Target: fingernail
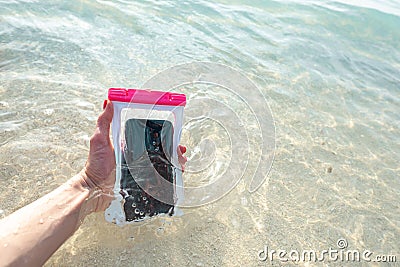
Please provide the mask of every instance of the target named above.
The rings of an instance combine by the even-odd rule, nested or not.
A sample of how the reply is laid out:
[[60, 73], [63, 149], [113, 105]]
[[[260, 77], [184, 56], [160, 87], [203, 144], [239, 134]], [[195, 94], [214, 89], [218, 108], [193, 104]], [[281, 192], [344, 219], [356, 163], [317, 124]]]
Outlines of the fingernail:
[[108, 101], [109, 100], [104, 100], [103, 105], [103, 111], [107, 105]]

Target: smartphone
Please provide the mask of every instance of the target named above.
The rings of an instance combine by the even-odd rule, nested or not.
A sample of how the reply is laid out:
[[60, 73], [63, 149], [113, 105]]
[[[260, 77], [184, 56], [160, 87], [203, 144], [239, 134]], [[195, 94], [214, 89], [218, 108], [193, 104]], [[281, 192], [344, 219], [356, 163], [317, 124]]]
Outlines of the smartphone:
[[[174, 212], [175, 194], [175, 174], [171, 159], [173, 151], [173, 127], [172, 122], [165, 120], [128, 119], [125, 124], [125, 147], [122, 149], [120, 193], [124, 199], [123, 205], [126, 221], [139, 221], [143, 220], [147, 217], [151, 217], [161, 214], [166, 214], [172, 216]], [[168, 183], [163, 182], [159, 179], [165, 179]]]

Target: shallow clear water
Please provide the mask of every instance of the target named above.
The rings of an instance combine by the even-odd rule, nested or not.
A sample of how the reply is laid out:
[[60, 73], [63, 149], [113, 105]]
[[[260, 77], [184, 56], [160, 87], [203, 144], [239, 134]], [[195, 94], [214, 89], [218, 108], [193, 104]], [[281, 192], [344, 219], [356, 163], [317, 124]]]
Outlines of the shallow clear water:
[[[272, 249], [308, 249], [321, 250], [336, 246], [338, 238], [346, 238], [350, 249], [369, 250], [377, 254], [396, 254], [400, 259], [400, 176], [400, 4], [393, 0], [363, 1], [362, 5], [354, 1], [253, 1], [219, 1], [213, 4], [206, 1], [169, 2], [165, 1], [33, 1], [0, 1], [0, 218], [5, 216], [50, 191], [79, 171], [84, 165], [88, 151], [88, 143], [108, 87], [138, 87], [158, 72], [174, 65], [198, 60], [222, 63], [243, 71], [262, 91], [269, 103], [275, 120], [276, 132], [275, 162], [266, 182], [252, 195], [246, 189], [247, 183], [243, 180], [226, 196], [217, 202], [198, 208], [186, 209], [183, 217], [162, 219], [143, 225], [120, 228], [105, 222], [102, 214], [91, 214], [73, 237], [52, 256], [47, 266], [117, 266], [128, 265], [169, 266], [195, 265], [199, 266], [264, 265], [256, 253], [267, 245]], [[189, 148], [188, 157], [194, 161], [202, 150], [206, 161], [203, 138], [213, 141], [219, 149], [206, 179], [190, 172], [185, 177], [189, 183], [206, 183], [224, 172], [230, 148], [224, 137], [226, 133], [211, 120], [186, 126], [182, 141]], [[208, 93], [222, 99], [228, 96], [221, 88], [179, 88], [191, 98]], [[248, 115], [239, 104], [232, 106], [238, 114]], [[258, 132], [254, 131], [252, 140], [256, 140]]]

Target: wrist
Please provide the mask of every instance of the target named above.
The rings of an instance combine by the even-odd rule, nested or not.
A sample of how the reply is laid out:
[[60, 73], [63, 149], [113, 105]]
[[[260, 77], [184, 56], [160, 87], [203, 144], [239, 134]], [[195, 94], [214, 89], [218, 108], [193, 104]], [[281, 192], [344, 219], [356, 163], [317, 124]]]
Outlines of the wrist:
[[95, 211], [96, 211], [97, 200], [98, 196], [101, 191], [98, 187], [90, 183], [90, 181], [87, 176], [84, 170], [82, 170], [76, 175], [70, 179], [68, 183], [72, 188], [85, 196], [85, 199], [81, 206], [80, 214], [81, 222], [88, 215]]
[[105, 186], [101, 187], [98, 185], [88, 176], [86, 168], [85, 167], [82, 171], [73, 178], [73, 182], [77, 188], [88, 193], [88, 195], [84, 204], [84, 212], [85, 216], [93, 212], [104, 211], [109, 205], [114, 197], [113, 192], [113, 187], [109, 186]]

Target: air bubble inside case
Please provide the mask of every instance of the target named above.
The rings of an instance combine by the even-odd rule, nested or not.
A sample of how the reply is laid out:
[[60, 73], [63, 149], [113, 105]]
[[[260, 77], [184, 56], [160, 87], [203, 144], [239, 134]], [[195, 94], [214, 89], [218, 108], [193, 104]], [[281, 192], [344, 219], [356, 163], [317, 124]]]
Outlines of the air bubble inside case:
[[114, 106], [114, 115], [112, 123], [112, 134], [116, 160], [116, 180], [114, 188], [114, 199], [104, 213], [107, 221], [121, 225], [145, 220], [158, 215], [167, 215], [171, 216], [177, 213], [179, 204], [183, 202], [183, 189], [182, 172], [178, 160], [177, 150], [180, 139], [183, 117], [183, 112], [186, 101], [186, 96], [181, 94], [148, 90], [117, 88], [110, 88], [108, 95]]

